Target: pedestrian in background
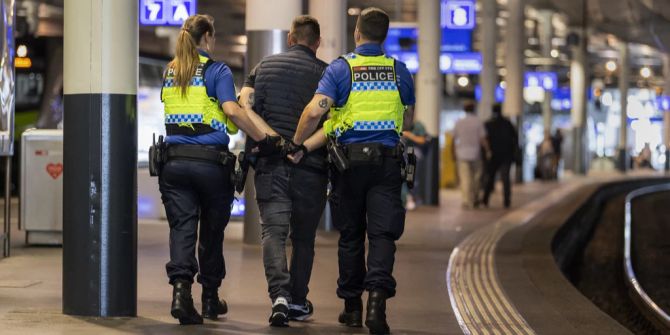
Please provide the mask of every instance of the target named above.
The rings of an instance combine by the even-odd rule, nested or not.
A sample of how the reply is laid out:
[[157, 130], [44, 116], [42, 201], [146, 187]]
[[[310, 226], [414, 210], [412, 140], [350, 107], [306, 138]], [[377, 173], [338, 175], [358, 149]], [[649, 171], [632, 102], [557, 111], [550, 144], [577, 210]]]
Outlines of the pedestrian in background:
[[552, 143], [554, 154], [554, 164], [556, 173], [556, 177], [557, 179], [561, 158], [562, 160], [562, 146], [564, 138], [561, 129], [556, 129], [554, 134], [552, 137]]
[[[419, 121], [415, 120], [410, 129], [404, 130], [401, 134], [406, 141], [406, 145], [414, 147], [414, 150], [416, 158], [416, 171], [420, 171], [419, 167], [422, 163], [429, 137], [423, 124]], [[415, 177], [414, 187], [411, 190], [404, 182], [402, 193], [406, 210], [411, 210], [409, 211], [416, 209], [417, 205], [421, 203], [421, 200], [417, 195], [418, 177]]]
[[491, 119], [485, 123], [485, 127], [487, 135], [487, 139], [491, 149], [491, 157], [487, 160], [485, 170], [485, 181], [482, 204], [488, 208], [490, 195], [494, 188], [496, 177], [498, 173], [503, 184], [503, 203], [505, 208], [509, 208], [511, 204], [511, 193], [510, 170], [518, 144], [518, 136], [517, 131], [509, 119], [503, 116], [500, 104], [497, 104], [493, 107]]
[[470, 209], [478, 207], [478, 193], [480, 189], [480, 183], [482, 171], [482, 165], [481, 150], [484, 149], [485, 156], [490, 156], [490, 148], [486, 136], [486, 130], [482, 121], [474, 114], [475, 110], [475, 104], [471, 101], [464, 104], [465, 116], [456, 122], [454, 129], [454, 139], [452, 143], [454, 156], [454, 160], [456, 161], [460, 187], [462, 192], [462, 207], [465, 209]]

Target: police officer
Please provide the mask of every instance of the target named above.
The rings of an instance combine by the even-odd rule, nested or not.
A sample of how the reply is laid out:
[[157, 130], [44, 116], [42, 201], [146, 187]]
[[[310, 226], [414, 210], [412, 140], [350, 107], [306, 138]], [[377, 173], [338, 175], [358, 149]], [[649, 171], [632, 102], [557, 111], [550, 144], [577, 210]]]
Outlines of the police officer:
[[[412, 122], [413, 105], [415, 101], [413, 81], [405, 65], [384, 54], [381, 46], [388, 32], [389, 16], [379, 8], [366, 8], [359, 16], [354, 35], [356, 46], [355, 51], [340, 58], [329, 65], [320, 81], [315, 95], [302, 114], [294, 140], [296, 144], [302, 143], [316, 128], [321, 117], [330, 110], [330, 119], [323, 124], [324, 132], [337, 143], [328, 151], [335, 160], [342, 152], [349, 164], [337, 164], [342, 171], [336, 170], [331, 179], [333, 189], [330, 201], [334, 225], [341, 232], [338, 247], [339, 271], [337, 295], [345, 301], [345, 307], [339, 318], [340, 323], [353, 327], [362, 327], [362, 292], [368, 291], [367, 311], [365, 324], [372, 334], [384, 334], [390, 332], [385, 316], [386, 300], [395, 295], [396, 283], [392, 275], [396, 247], [395, 242], [403, 234], [405, 214], [401, 201], [401, 163], [402, 155], [398, 149], [401, 130]], [[369, 243], [367, 264], [365, 258], [365, 244], [366, 230]]]
[[[161, 96], [164, 103], [167, 147], [165, 151], [165, 162], [159, 176], [159, 186], [170, 227], [170, 260], [166, 266], [169, 283], [173, 285], [172, 316], [179, 319], [180, 324], [202, 324], [204, 317], [214, 319], [227, 312], [226, 302], [219, 299], [218, 290], [225, 275], [225, 267], [222, 248], [224, 227], [228, 224], [234, 189], [230, 182], [235, 158], [228, 150], [229, 135], [237, 132], [238, 126], [254, 139], [266, 144], [268, 137], [252, 123], [245, 112], [237, 103], [231, 70], [224, 63], [211, 60], [209, 53], [214, 46], [214, 32], [213, 17], [205, 15], [193, 15], [185, 21], [179, 33], [174, 60], [169, 63], [165, 75]], [[198, 282], [202, 285], [202, 316], [195, 310], [191, 294], [191, 286], [196, 273]], [[196, 241], [198, 244], [198, 261], [195, 256]]]
[[[325, 147], [309, 153], [299, 164], [295, 165], [287, 160], [284, 152], [268, 153], [260, 156], [255, 165], [255, 177], [256, 197], [261, 215], [263, 259], [270, 298], [272, 302], [272, 311], [269, 321], [272, 326], [288, 326], [288, 319], [302, 321], [308, 319], [313, 313], [314, 308], [307, 297], [314, 256], [314, 243], [316, 231], [326, 202], [327, 168]], [[268, 133], [277, 133], [290, 141], [293, 137], [302, 111], [312, 97], [321, 76], [327, 64], [315, 57], [320, 43], [320, 25], [312, 16], [302, 15], [293, 20], [288, 36], [289, 49], [285, 52], [264, 58], [250, 73], [241, 92], [240, 103], [249, 110], [249, 116], [259, 115], [269, 126]], [[326, 141], [322, 133], [314, 138], [315, 142], [307, 141], [306, 146], [295, 150], [307, 150]], [[292, 252], [290, 266], [288, 266], [285, 247], [288, 236], [292, 240]]]

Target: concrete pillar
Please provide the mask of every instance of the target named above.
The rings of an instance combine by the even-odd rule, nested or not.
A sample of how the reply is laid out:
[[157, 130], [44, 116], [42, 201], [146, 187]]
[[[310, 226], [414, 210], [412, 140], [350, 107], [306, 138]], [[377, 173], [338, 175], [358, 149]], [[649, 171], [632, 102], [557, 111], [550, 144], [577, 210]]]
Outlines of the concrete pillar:
[[585, 38], [585, 32], [579, 35], [579, 44], [573, 48], [573, 55], [570, 66], [570, 81], [571, 93], [573, 104], [571, 116], [573, 128], [574, 160], [573, 172], [576, 174], [584, 174], [587, 172], [586, 161], [587, 139], [585, 135], [587, 114], [587, 104], [588, 76], [586, 67], [587, 61], [587, 41]]
[[0, 19], [2, 23], [0, 38], [0, 43], [3, 47], [0, 57], [0, 155], [5, 156], [5, 185], [4, 202], [5, 213], [4, 217], [3, 228], [0, 232], [0, 243], [2, 247], [0, 254], [0, 259], [6, 257], [10, 257], [11, 228], [10, 224], [11, 172], [11, 164], [13, 152], [14, 126], [14, 100], [15, 74], [14, 67], [15, 45], [14, 41], [15, 13], [15, 1], [11, 0], [0, 0]]
[[441, 38], [440, 21], [440, 1], [418, 1], [418, 22], [419, 28], [418, 46], [419, 62], [420, 66], [416, 79], [416, 109], [415, 118], [424, 124], [428, 133], [434, 136], [439, 135], [439, 116], [441, 108], [441, 96], [440, 92], [441, 78], [439, 66], [439, 58]]
[[481, 1], [481, 20], [482, 58], [483, 66], [480, 75], [480, 82], [482, 94], [481, 100], [478, 107], [478, 115], [482, 120], [486, 120], [490, 118], [493, 104], [495, 103], [495, 90], [498, 83], [498, 79], [496, 63], [496, 45], [498, 34], [498, 30], [496, 25], [497, 9], [497, 1]]
[[[524, 103], [523, 96], [525, 65], [524, 60], [524, 52], [526, 39], [524, 22], [525, 20], [525, 6], [526, 0], [508, 0], [509, 17], [507, 23], [507, 37], [505, 43], [505, 63], [506, 73], [505, 80], [506, 84], [505, 95], [503, 106], [503, 114], [511, 119], [516, 121], [519, 138], [519, 143], [522, 147], [525, 142], [523, 127], [523, 111]], [[523, 182], [523, 161], [516, 169], [516, 178], [517, 182]]]
[[417, 98], [415, 118], [424, 124], [428, 133], [435, 138], [428, 144], [429, 148], [424, 161], [425, 168], [422, 179], [423, 185], [423, 198], [426, 205], [439, 205], [439, 175], [440, 167], [439, 140], [439, 123], [442, 104], [441, 85], [442, 80], [439, 65], [439, 59], [441, 38], [440, 19], [440, 1], [418, 1], [417, 18], [419, 32], [418, 43], [418, 50], [420, 66], [416, 82], [416, 94]]
[[138, 73], [138, 2], [113, 0], [64, 0], [64, 138], [63, 227], [63, 313], [73, 315], [112, 317], [135, 316], [137, 299], [137, 116], [136, 100]]
[[321, 33], [321, 43], [320, 47], [317, 51], [317, 57], [328, 63], [337, 58], [346, 52], [347, 40], [346, 26], [347, 12], [347, 0], [330, 0], [326, 1], [320, 0], [310, 0], [309, 5], [309, 13], [319, 21]]
[[[302, 0], [275, 0], [271, 1], [261, 0], [246, 0], [245, 20], [247, 39], [247, 55], [245, 63], [245, 74], [249, 72], [263, 57], [287, 50], [287, 35], [293, 19], [302, 13]], [[245, 210], [243, 236], [244, 243], [258, 245], [261, 241], [259, 209], [255, 198], [254, 171], [250, 168], [245, 188]]]
[[618, 148], [618, 162], [617, 166], [620, 171], [624, 172], [627, 170], [628, 162], [628, 154], [627, 150], [628, 144], [628, 122], [627, 118], [628, 96], [630, 77], [630, 71], [629, 48], [627, 43], [621, 41], [620, 46], [619, 64], [620, 74], [619, 78], [620, 102], [621, 111], [620, 118], [620, 126]]
[[[663, 144], [666, 148], [665, 155], [666, 158], [664, 166], [665, 171], [670, 170], [670, 110], [663, 110]], [[664, 84], [663, 95], [670, 98], [670, 55], [665, 53], [663, 60]]]
[[[553, 28], [552, 20], [553, 12], [549, 10], [543, 10], [539, 12], [539, 37], [542, 57], [548, 60], [552, 59], [551, 52], [552, 48]], [[551, 91], [546, 90], [544, 99], [542, 105], [543, 126], [545, 131], [551, 131], [552, 125], [552, 106], [551, 108], [552, 95]], [[547, 71], [552, 71], [552, 66], [548, 65], [542, 67], [542, 70]]]

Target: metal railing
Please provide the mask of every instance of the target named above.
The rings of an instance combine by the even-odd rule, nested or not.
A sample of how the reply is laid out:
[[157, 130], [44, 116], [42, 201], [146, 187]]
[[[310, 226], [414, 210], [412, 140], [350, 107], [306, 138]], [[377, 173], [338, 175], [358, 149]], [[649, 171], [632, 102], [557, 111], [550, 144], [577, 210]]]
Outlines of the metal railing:
[[633, 267], [631, 255], [631, 239], [632, 235], [631, 231], [632, 221], [632, 201], [639, 197], [655, 193], [670, 191], [670, 184], [661, 184], [638, 189], [628, 194], [625, 200], [625, 217], [624, 240], [624, 267], [628, 286], [634, 290], [637, 295], [637, 301], [645, 307], [648, 313], [654, 316], [659, 323], [670, 330], [670, 316], [653, 301], [647, 294], [638, 280]]

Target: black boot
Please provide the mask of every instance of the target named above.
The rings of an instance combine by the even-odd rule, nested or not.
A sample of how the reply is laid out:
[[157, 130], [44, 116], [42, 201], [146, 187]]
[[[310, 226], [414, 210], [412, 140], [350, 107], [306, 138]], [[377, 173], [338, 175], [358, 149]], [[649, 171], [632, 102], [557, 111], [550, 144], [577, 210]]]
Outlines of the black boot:
[[369, 293], [367, 308], [367, 312], [365, 324], [369, 329], [370, 334], [389, 334], [390, 330], [386, 318], [385, 309], [386, 311], [386, 302], [387, 296], [385, 292], [378, 290], [374, 290]]
[[360, 297], [359, 298], [345, 299], [345, 308], [339, 316], [338, 321], [343, 324], [349, 327], [362, 327], [362, 301]]
[[175, 318], [179, 319], [180, 324], [184, 325], [201, 324], [203, 323], [203, 319], [194, 307], [191, 292], [191, 283], [187, 281], [178, 280], [173, 283], [173, 298], [171, 308], [171, 315]]
[[218, 293], [218, 289], [211, 289], [203, 288], [202, 299], [202, 317], [213, 320], [217, 320], [219, 315], [225, 315], [228, 311], [228, 309], [226, 301], [222, 299], [219, 299]]

